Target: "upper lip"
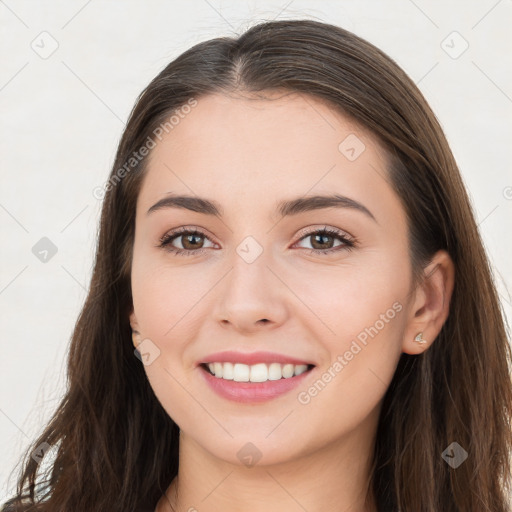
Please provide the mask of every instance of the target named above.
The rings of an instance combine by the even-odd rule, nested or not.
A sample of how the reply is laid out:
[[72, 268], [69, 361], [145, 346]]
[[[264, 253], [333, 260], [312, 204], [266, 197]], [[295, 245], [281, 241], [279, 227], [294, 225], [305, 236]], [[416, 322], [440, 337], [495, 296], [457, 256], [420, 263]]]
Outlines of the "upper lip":
[[210, 354], [197, 362], [197, 365], [216, 362], [223, 362], [240, 363], [248, 365], [252, 365], [260, 363], [275, 363], [301, 365], [314, 365], [314, 363], [295, 357], [282, 354], [265, 351], [249, 352], [223, 351]]

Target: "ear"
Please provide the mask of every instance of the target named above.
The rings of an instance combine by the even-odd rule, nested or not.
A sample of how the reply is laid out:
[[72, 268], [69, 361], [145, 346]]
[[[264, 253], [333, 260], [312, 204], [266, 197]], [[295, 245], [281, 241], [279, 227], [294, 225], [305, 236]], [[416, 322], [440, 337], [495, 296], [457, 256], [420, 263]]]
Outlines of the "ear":
[[129, 316], [129, 319], [132, 330], [132, 339], [134, 347], [138, 346], [141, 340], [139, 325], [133, 308]]
[[[402, 352], [409, 354], [420, 354], [429, 348], [439, 334], [443, 325], [448, 317], [450, 302], [454, 286], [455, 268], [452, 259], [446, 251], [442, 250], [436, 253], [424, 271], [423, 281], [416, 288], [413, 304], [409, 311], [409, 316], [402, 344]], [[426, 343], [420, 343], [414, 339], [420, 332]]]

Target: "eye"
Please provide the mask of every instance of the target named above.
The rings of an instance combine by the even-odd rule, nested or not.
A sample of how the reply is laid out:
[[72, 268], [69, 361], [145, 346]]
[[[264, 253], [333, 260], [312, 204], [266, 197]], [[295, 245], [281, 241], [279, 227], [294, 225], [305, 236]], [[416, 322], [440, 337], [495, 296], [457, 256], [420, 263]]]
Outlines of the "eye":
[[[201, 239], [209, 240], [208, 236], [197, 228], [187, 228], [179, 228], [161, 237], [159, 247], [177, 255], [196, 255], [205, 252], [204, 242]], [[307, 250], [312, 254], [328, 255], [341, 250], [350, 250], [355, 247], [356, 241], [351, 237], [340, 230], [326, 227], [322, 229], [318, 229], [302, 235], [298, 243], [309, 238], [312, 240], [313, 248]], [[173, 241], [181, 239], [181, 247], [177, 247], [173, 245]], [[332, 247], [325, 247], [331, 245], [337, 238], [341, 243]]]
[[[203, 238], [209, 239], [206, 235], [197, 229], [180, 228], [170, 233], [165, 234], [160, 240], [159, 247], [163, 248], [169, 252], [181, 255], [193, 255], [201, 253], [205, 250], [202, 246], [200, 239]], [[173, 241], [178, 239], [182, 239], [181, 244], [181, 248], [172, 245]]]
[[[314, 249], [309, 249], [310, 254], [328, 255], [341, 250], [350, 250], [354, 248], [356, 244], [355, 240], [345, 233], [339, 230], [325, 226], [323, 229], [312, 231], [302, 236], [298, 243], [309, 238]], [[332, 246], [336, 239], [342, 242], [336, 246]]]

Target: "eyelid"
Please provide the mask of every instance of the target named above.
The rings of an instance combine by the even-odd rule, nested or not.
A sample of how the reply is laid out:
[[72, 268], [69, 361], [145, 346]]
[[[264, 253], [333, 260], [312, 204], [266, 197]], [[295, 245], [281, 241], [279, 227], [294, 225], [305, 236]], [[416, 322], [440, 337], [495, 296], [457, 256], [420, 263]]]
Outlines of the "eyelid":
[[[167, 242], [170, 244], [170, 241], [180, 237], [180, 235], [184, 235], [196, 233], [203, 236], [209, 240], [213, 243], [219, 245], [213, 241], [211, 236], [204, 231], [203, 229], [193, 225], [190, 226], [182, 226], [178, 228], [172, 229], [168, 231], [161, 237], [159, 239], [160, 244]], [[194, 251], [186, 251], [191, 253]]]
[[356, 238], [348, 232], [346, 230], [325, 224], [318, 224], [320, 225], [309, 226], [300, 230], [296, 236], [300, 239], [298, 241], [304, 237], [304, 236], [311, 235], [317, 232], [326, 230], [329, 231], [335, 231], [338, 236], [343, 236], [351, 241], [356, 241]]

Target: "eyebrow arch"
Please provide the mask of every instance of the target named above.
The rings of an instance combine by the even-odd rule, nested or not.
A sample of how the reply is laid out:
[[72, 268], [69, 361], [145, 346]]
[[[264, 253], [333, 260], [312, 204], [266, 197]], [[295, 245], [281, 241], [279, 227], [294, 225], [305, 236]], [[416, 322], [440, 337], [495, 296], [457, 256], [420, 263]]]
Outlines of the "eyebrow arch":
[[[331, 195], [320, 195], [300, 197], [295, 199], [277, 202], [276, 211], [282, 216], [292, 216], [301, 213], [314, 210], [328, 208], [351, 208], [361, 212], [372, 219], [377, 222], [373, 214], [362, 204], [348, 197], [336, 194]], [[148, 209], [147, 215], [157, 210], [168, 208], [180, 208], [203, 214], [223, 217], [223, 208], [215, 201], [194, 196], [182, 195], [177, 195], [170, 193]]]

